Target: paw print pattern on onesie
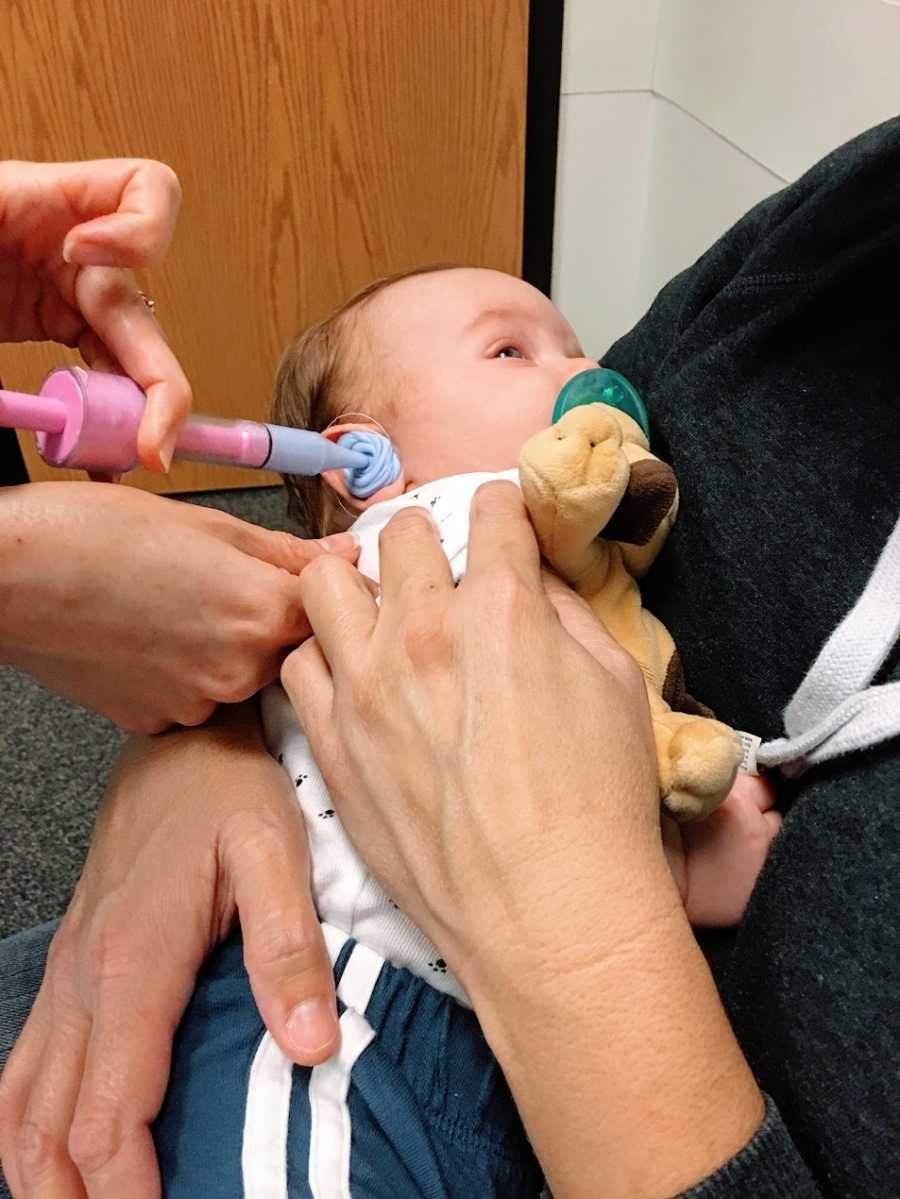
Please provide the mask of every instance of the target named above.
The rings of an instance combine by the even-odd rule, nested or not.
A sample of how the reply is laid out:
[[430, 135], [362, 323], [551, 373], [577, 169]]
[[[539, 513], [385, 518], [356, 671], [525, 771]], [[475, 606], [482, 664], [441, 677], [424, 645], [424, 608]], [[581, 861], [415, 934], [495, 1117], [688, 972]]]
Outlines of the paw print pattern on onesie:
[[443, 528], [443, 523], [447, 516], [436, 509], [441, 499], [439, 494], [431, 497], [428, 501], [428, 506], [426, 510], [429, 511], [438, 526], [440, 535], [439, 540], [441, 545], [445, 545], [445, 538]]

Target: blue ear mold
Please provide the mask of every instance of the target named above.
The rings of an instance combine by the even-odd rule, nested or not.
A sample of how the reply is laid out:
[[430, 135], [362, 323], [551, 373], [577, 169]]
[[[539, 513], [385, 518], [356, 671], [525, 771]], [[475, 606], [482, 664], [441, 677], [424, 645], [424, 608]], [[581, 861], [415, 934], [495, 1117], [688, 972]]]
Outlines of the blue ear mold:
[[344, 469], [344, 477], [348, 489], [355, 498], [366, 499], [396, 480], [401, 471], [399, 459], [390, 440], [382, 434], [373, 431], [351, 430], [338, 438], [338, 444], [345, 448], [365, 455], [367, 460], [363, 466]]

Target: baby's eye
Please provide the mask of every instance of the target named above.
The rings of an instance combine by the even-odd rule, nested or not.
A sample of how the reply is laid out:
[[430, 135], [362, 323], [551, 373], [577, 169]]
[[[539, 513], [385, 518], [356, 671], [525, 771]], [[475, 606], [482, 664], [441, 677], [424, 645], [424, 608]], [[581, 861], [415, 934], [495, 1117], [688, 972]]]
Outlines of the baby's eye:
[[508, 346], [505, 346], [498, 350], [495, 356], [499, 358], [524, 358], [523, 352], [513, 345]]

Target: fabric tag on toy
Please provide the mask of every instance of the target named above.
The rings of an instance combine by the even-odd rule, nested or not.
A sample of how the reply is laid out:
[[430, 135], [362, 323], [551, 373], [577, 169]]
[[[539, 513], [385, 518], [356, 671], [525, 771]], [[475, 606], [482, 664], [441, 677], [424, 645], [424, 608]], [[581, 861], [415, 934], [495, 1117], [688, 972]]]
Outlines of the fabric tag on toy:
[[755, 775], [760, 773], [757, 761], [757, 751], [761, 744], [761, 738], [753, 734], [739, 730], [735, 730], [740, 741], [742, 750], [742, 759], [738, 768], [741, 772]]

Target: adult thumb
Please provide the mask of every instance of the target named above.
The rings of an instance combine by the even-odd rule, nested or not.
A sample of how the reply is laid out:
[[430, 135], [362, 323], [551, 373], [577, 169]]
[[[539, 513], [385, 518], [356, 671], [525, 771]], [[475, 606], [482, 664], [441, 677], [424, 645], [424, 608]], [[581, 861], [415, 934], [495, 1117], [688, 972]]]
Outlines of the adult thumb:
[[312, 1066], [327, 1060], [338, 1047], [340, 1038], [332, 967], [310, 892], [307, 839], [299, 810], [286, 809], [282, 823], [273, 824], [270, 812], [263, 817], [249, 813], [239, 824], [230, 826], [222, 857], [231, 879], [244, 940], [244, 959], [256, 1003], [264, 1023], [283, 1052], [298, 1064]]
[[251, 556], [296, 575], [314, 558], [326, 553], [333, 554], [355, 563], [359, 555], [359, 542], [355, 535], [349, 532], [337, 533], [321, 539], [303, 539], [285, 531], [276, 531], [265, 529], [233, 518], [229, 526], [231, 542], [239, 549]]

